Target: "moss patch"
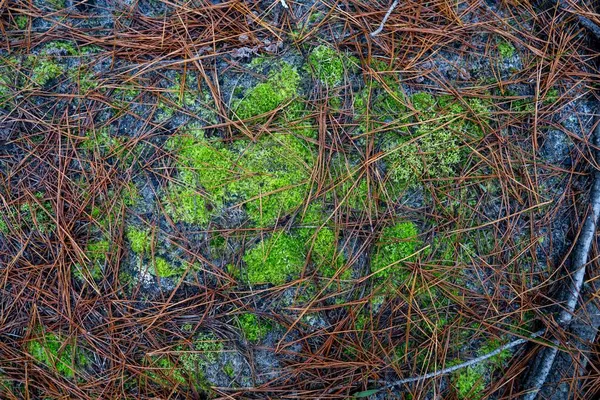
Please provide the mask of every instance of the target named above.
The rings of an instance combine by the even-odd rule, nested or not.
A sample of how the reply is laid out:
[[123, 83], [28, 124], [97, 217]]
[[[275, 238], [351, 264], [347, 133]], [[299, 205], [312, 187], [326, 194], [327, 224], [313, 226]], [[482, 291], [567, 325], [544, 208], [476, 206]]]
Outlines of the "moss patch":
[[509, 59], [513, 57], [516, 51], [515, 47], [510, 43], [504, 40], [500, 40], [497, 45], [498, 51], [501, 57], [505, 60]]
[[256, 342], [260, 340], [265, 337], [268, 332], [272, 329], [272, 325], [259, 319], [255, 314], [249, 313], [244, 313], [237, 317], [238, 323], [246, 339], [251, 342]]
[[339, 85], [343, 81], [344, 75], [344, 68], [343, 57], [334, 49], [324, 45], [320, 45], [313, 49], [308, 58], [309, 69], [315, 76], [317, 78], [327, 86], [332, 87]]
[[170, 182], [164, 196], [166, 211], [175, 222], [183, 222], [191, 224], [204, 225], [208, 222], [213, 210], [220, 208], [223, 204], [227, 182], [232, 179], [232, 154], [217, 142], [211, 142], [204, 138], [203, 130], [191, 129], [182, 134], [174, 136], [167, 141], [166, 148], [175, 154], [178, 173], [176, 180]]
[[376, 274], [375, 276], [382, 279], [391, 279], [395, 285], [401, 284], [407, 279], [409, 272], [403, 268], [402, 261], [410, 261], [414, 258], [410, 256], [416, 251], [418, 246], [421, 242], [418, 238], [418, 231], [416, 226], [411, 222], [401, 222], [383, 229], [371, 260], [371, 272]]
[[149, 230], [143, 229], [138, 228], [133, 226], [129, 226], [127, 230], [127, 238], [130, 244], [132, 251], [140, 255], [147, 254], [151, 251], [152, 243]]
[[266, 81], [258, 84], [247, 91], [243, 99], [239, 100], [233, 108], [237, 116], [241, 119], [248, 119], [274, 110], [285, 102], [291, 100], [297, 93], [300, 81], [300, 76], [294, 67], [284, 62], [279, 69], [275, 69], [270, 72]]
[[304, 245], [302, 239], [283, 232], [276, 232], [269, 238], [262, 241], [253, 248], [246, 252], [243, 259], [246, 264], [246, 272], [249, 283], [254, 284], [261, 284], [270, 283], [276, 285], [284, 284], [291, 277], [296, 277], [300, 272], [305, 262]]
[[43, 336], [30, 342], [28, 346], [28, 353], [36, 360], [62, 376], [68, 378], [73, 378], [78, 367], [82, 367], [86, 364], [86, 360], [82, 353], [78, 351], [76, 347], [71, 344], [64, 345], [64, 341], [60, 336], [53, 333], [48, 333]]
[[314, 161], [311, 151], [306, 143], [290, 135], [274, 134], [267, 137], [261, 138], [257, 143], [239, 142], [235, 145], [242, 157], [238, 160], [239, 174], [229, 186], [229, 191], [233, 198], [243, 203], [250, 219], [260, 226], [270, 226], [279, 218], [302, 205], [308, 189], [309, 169]]

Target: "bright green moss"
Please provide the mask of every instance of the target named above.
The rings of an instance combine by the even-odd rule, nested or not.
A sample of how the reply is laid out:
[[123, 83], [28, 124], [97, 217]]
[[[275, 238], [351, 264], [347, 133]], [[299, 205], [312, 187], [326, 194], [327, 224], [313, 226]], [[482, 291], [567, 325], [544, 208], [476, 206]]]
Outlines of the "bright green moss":
[[231, 379], [233, 379], [235, 376], [235, 370], [232, 363], [230, 362], [228, 362], [228, 363], [224, 365], [222, 369], [225, 374]]
[[560, 96], [560, 91], [556, 88], [551, 88], [551, 89], [547, 91], [546, 95], [544, 98], [543, 103], [546, 105], [551, 105], [557, 102]]
[[242, 100], [238, 101], [234, 108], [237, 117], [241, 119], [246, 119], [267, 113], [275, 109], [284, 103], [292, 99], [297, 93], [300, 81], [300, 77], [295, 68], [286, 63], [282, 63], [280, 70], [273, 70], [269, 75], [267, 81], [258, 84], [253, 88], [248, 90], [245, 96]]
[[436, 105], [436, 100], [432, 94], [425, 92], [420, 92], [412, 95], [410, 99], [414, 108], [418, 111], [425, 115], [429, 115], [433, 112]]
[[300, 140], [290, 135], [272, 135], [260, 139], [257, 143], [249, 145], [245, 142], [236, 143], [240, 153], [238, 177], [227, 187], [232, 199], [243, 203], [250, 219], [260, 226], [270, 226], [280, 218], [302, 205], [306, 196], [310, 171], [313, 161], [312, 154], [306, 144]]
[[127, 238], [129, 241], [132, 251], [139, 255], [148, 254], [152, 246], [152, 242], [149, 231], [145, 229], [140, 229], [133, 226], [129, 226], [127, 230]]
[[68, 75], [71, 80], [77, 86], [79, 93], [84, 94], [99, 87], [99, 83], [96, 79], [93, 72], [84, 67], [77, 68], [79, 69], [74, 68], [68, 71]]
[[482, 372], [476, 367], [466, 367], [457, 373], [454, 378], [454, 384], [459, 399], [479, 399], [483, 396], [483, 392], [485, 389], [485, 382]]
[[30, 77], [35, 84], [39, 86], [44, 86], [61, 75], [63, 72], [63, 67], [55, 62], [51, 59], [46, 57], [40, 56], [36, 57], [34, 56], [30, 56], [29, 59], [33, 64], [33, 66]]
[[232, 154], [217, 143], [212, 143], [205, 139], [201, 130], [192, 130], [190, 132], [172, 137], [166, 144], [166, 148], [173, 151], [176, 156], [177, 169], [179, 174], [177, 178], [169, 183], [164, 199], [166, 203], [165, 208], [167, 213], [176, 222], [182, 222], [199, 225], [205, 225], [209, 221], [211, 214], [208, 207], [212, 205], [215, 210], [222, 206], [225, 198], [226, 184], [233, 178], [232, 169]]
[[172, 277], [181, 273], [180, 269], [175, 267], [162, 257], [155, 257], [153, 264], [154, 269], [150, 268], [150, 273], [161, 278], [167, 278]]
[[305, 262], [304, 243], [301, 238], [294, 237], [289, 234], [282, 232], [276, 232], [269, 238], [262, 241], [253, 248], [246, 252], [243, 259], [246, 264], [246, 273], [249, 283], [254, 284], [261, 284], [270, 283], [276, 285], [284, 284], [289, 278], [295, 278], [300, 273]]
[[87, 242], [86, 249], [86, 255], [89, 259], [91, 264], [87, 267], [93, 279], [97, 280], [102, 277], [102, 266], [110, 249], [110, 244], [108, 240], [99, 240], [95, 241]]
[[53, 8], [58, 9], [62, 9], [66, 7], [66, 0], [46, 0], [47, 2], [47, 4], [51, 5]]
[[150, 361], [150, 366], [154, 370], [148, 374], [155, 381], [164, 386], [172, 386], [173, 381], [183, 387], [188, 387], [188, 383], [194, 385], [195, 389], [203, 392], [207, 394], [211, 393], [211, 387], [204, 372], [207, 367], [217, 362], [223, 349], [223, 343], [211, 333], [206, 334], [202, 333], [195, 338], [192, 349], [187, 346], [177, 346], [174, 353], [177, 357], [171, 358], [167, 356], [153, 356], [146, 359]]
[[513, 57], [516, 51], [515, 47], [510, 43], [504, 40], [500, 40], [497, 45], [498, 51], [503, 60], [509, 59]]
[[255, 314], [249, 313], [244, 313], [237, 317], [238, 324], [244, 335], [247, 340], [251, 342], [256, 342], [260, 340], [265, 337], [268, 332], [272, 329], [272, 325], [259, 319]]
[[344, 66], [343, 59], [339, 53], [334, 49], [324, 45], [319, 45], [312, 51], [308, 58], [308, 63], [311, 72], [313, 72], [317, 78], [327, 86], [332, 87], [339, 85], [343, 81], [344, 75]]
[[180, 174], [179, 180], [190, 186], [196, 186], [200, 185], [213, 200], [220, 201], [224, 198], [225, 190], [225, 186], [231, 178], [232, 172], [232, 156], [231, 152], [221, 146], [219, 142], [211, 142], [204, 138], [203, 131], [192, 127], [186, 133], [174, 136], [166, 143], [167, 149], [173, 150], [176, 155], [176, 159], [178, 170]]
[[[307, 249], [312, 247], [311, 258], [320, 274], [327, 278], [332, 278], [345, 263], [345, 259], [342, 252], [337, 251], [337, 242], [334, 231], [326, 227], [323, 227], [310, 237], [306, 244]], [[337, 277], [342, 280], [346, 280], [350, 279], [351, 275], [350, 269], [346, 269]]]
[[415, 253], [420, 243], [417, 227], [411, 222], [402, 222], [391, 226], [383, 228], [378, 242], [375, 248], [374, 253], [371, 259], [371, 272], [377, 274], [374, 276], [384, 279], [390, 278], [395, 285], [401, 284], [408, 276], [408, 272], [403, 266], [402, 262], [406, 261], [410, 261], [414, 259], [411, 255]]
[[36, 360], [64, 377], [69, 378], [73, 377], [77, 368], [85, 365], [86, 359], [73, 345], [69, 344], [63, 346], [64, 342], [60, 336], [52, 333], [48, 333], [41, 337], [30, 342], [28, 346], [29, 354]]
[[172, 386], [173, 383], [184, 386], [187, 382], [185, 376], [185, 371], [177, 367], [169, 357], [165, 355], [166, 356], [152, 356], [147, 358], [148, 366], [152, 369], [148, 372], [148, 376], [157, 383], [163, 386]]
[[[494, 356], [488, 359], [485, 364], [490, 365], [492, 368], [497, 369], [502, 368], [510, 358], [512, 353], [507, 349]], [[502, 340], [497, 339], [490, 339], [479, 349], [478, 354], [480, 356], [490, 353], [503, 346]]]
[[[10, 81], [8, 74], [3, 73], [0, 77], [0, 107], [2, 107], [6, 105], [11, 96]], [[0, 65], [2, 65], [2, 60], [0, 57]]]
[[17, 15], [19, 16], [15, 17], [15, 22], [19, 30], [23, 30], [27, 28], [28, 22], [29, 21], [28, 16], [24, 15]]

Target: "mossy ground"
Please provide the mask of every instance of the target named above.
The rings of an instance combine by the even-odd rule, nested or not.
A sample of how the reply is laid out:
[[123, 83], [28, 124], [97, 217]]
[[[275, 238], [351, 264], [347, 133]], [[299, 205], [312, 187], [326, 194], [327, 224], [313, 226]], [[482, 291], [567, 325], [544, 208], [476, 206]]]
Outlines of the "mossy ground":
[[[560, 198], [546, 180], [574, 167], [547, 164], [535, 149], [544, 137], [544, 126], [560, 126], [549, 112], [568, 105], [571, 88], [555, 75], [533, 86], [531, 66], [564, 61], [563, 55], [531, 51], [515, 33], [501, 35], [468, 25], [478, 39], [437, 44], [435, 32], [456, 32], [452, 29], [412, 29], [397, 20], [367, 46], [354, 36], [376, 17], [368, 2], [353, 2], [360, 19], [321, 4], [295, 3], [291, 14], [270, 14], [281, 5], [254, 1], [200, 11], [165, 2], [141, 0], [118, 10], [105, 1], [108, 12], [88, 19], [77, 14], [94, 3], [35, 2], [39, 11], [11, 7], [7, 17], [11, 50], [0, 50], [0, 112], [10, 123], [0, 125], [0, 139], [10, 149], [0, 156], [0, 200], [6, 211], [0, 216], [0, 273], [9, 265], [4, 292], [19, 299], [18, 332], [0, 336], [0, 373], [19, 369], [6, 360], [20, 359], [4, 343], [15, 344], [37, 365], [29, 382], [40, 387], [51, 381], [39, 370], [77, 386], [80, 398], [165, 397], [229, 395], [264, 397], [339, 395], [346, 398], [377, 381], [433, 371], [502, 344], [507, 332], [531, 330], [531, 297], [546, 279], [538, 264], [550, 265], [548, 253], [559, 251], [538, 239], [538, 229], [550, 230], [539, 206]], [[435, 382], [423, 382], [422, 393], [477, 399], [511, 383], [493, 385], [508, 356], [466, 369]], [[19, 341], [38, 319], [71, 335], [39, 334], [24, 347]], [[54, 20], [65, 39], [38, 38]], [[76, 338], [88, 339], [94, 356], [80, 358]], [[451, 19], [431, 14], [437, 5], [424, 8], [429, 27]], [[49, 398], [73, 397], [61, 386], [52, 386]], [[95, 372], [84, 385], [74, 378], [83, 370]], [[106, 25], [123, 39], [106, 43]], [[398, 35], [398, 26], [412, 33]], [[19, 380], [14, 390], [26, 390]]]

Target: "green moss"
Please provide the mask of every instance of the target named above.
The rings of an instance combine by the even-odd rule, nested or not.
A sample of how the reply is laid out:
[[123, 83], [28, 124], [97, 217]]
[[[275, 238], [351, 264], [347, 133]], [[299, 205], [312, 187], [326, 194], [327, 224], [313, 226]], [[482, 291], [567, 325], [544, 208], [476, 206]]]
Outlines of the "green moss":
[[41, 191], [34, 194], [36, 200], [31, 200], [20, 205], [19, 209], [19, 213], [15, 213], [13, 216], [18, 216], [21, 228], [35, 230], [42, 234], [49, 234], [56, 231], [56, 226], [53, 219], [55, 214], [52, 206], [50, 202], [46, 200], [44, 195]]
[[413, 107], [418, 111], [426, 116], [431, 115], [437, 103], [435, 97], [429, 93], [425, 92], [420, 92], [412, 95], [411, 100]]
[[72, 344], [64, 344], [64, 340], [59, 336], [53, 333], [48, 333], [41, 337], [29, 342], [28, 349], [29, 354], [36, 360], [62, 376], [68, 378], [73, 378], [77, 369], [86, 365], [86, 360], [82, 353]]
[[[98, 280], [102, 278], [102, 267], [110, 250], [110, 242], [107, 240], [94, 240], [96, 241], [91, 241], [86, 244], [86, 255], [90, 261], [90, 264], [84, 267], [94, 280]], [[81, 271], [82, 266], [76, 266], [73, 270], [73, 275], [80, 280], [84, 280], [84, 276]]]
[[133, 226], [129, 226], [127, 230], [127, 238], [130, 244], [132, 251], [139, 255], [148, 254], [152, 246], [152, 242], [149, 231], [145, 229], [140, 229]]
[[196, 225], [206, 225], [210, 219], [211, 214], [207, 208], [207, 202], [202, 193], [195, 189], [183, 187], [175, 185], [170, 185], [164, 199], [166, 203], [165, 209], [168, 215], [176, 222], [183, 222]]
[[[182, 371], [186, 375], [192, 377], [199, 375], [204, 376], [203, 370], [217, 362], [223, 350], [223, 342], [212, 334], [206, 333], [207, 334], [201, 333], [194, 340], [193, 348], [189, 351], [183, 347], [179, 348], [180, 354], [179, 359]], [[204, 382], [202, 386], [207, 386]]]
[[[505, 350], [497, 355], [485, 361], [469, 367], [459, 370], [453, 377], [453, 382], [459, 399], [479, 399], [483, 397], [484, 391], [487, 384], [485, 376], [493, 376], [494, 373], [501, 370], [506, 365], [506, 361], [510, 358], [511, 354], [509, 350]], [[480, 356], [487, 354], [497, 349], [502, 346], [501, 340], [496, 339], [489, 340], [480, 347], [478, 354]], [[450, 365], [460, 364], [460, 360], [454, 360]]]
[[166, 211], [175, 222], [182, 222], [199, 225], [205, 225], [209, 220], [211, 215], [210, 206], [214, 209], [218, 209], [224, 204], [226, 184], [233, 178], [232, 170], [233, 166], [232, 154], [217, 143], [212, 143], [205, 139], [201, 130], [191, 130], [184, 134], [173, 136], [166, 144], [166, 148], [173, 151], [176, 156], [176, 161], [178, 177], [168, 185], [164, 198]]
[[543, 104], [547, 105], [551, 105], [557, 102], [560, 97], [560, 93], [558, 89], [556, 88], [552, 88], [547, 91], [545, 98], [544, 96]]
[[232, 363], [230, 362], [228, 362], [228, 363], [224, 365], [222, 369], [225, 374], [231, 379], [234, 379], [235, 377], [235, 371]]
[[[332, 278], [345, 263], [345, 258], [342, 252], [337, 251], [337, 240], [334, 232], [328, 226], [317, 230], [310, 230], [310, 236], [306, 242], [306, 249], [312, 248], [311, 258], [320, 274], [327, 278]], [[337, 277], [342, 280], [349, 280], [351, 277], [351, 269], [346, 269]]]
[[342, 56], [334, 49], [324, 45], [319, 45], [312, 51], [308, 58], [308, 63], [311, 72], [313, 72], [316, 78], [317, 78], [327, 86], [332, 87], [339, 85], [343, 81], [344, 75], [344, 65]]
[[483, 392], [485, 389], [485, 382], [482, 372], [476, 367], [466, 367], [457, 373], [454, 378], [454, 385], [459, 399], [479, 399], [483, 396]]
[[509, 59], [513, 57], [516, 51], [515, 47], [510, 43], [504, 40], [500, 40], [497, 44], [498, 51], [503, 60]]
[[66, 0], [46, 0], [47, 2], [47, 4], [51, 5], [53, 8], [58, 9], [62, 9], [66, 7]]
[[74, 68], [69, 70], [68, 75], [71, 80], [77, 85], [78, 91], [79, 93], [84, 94], [99, 87], [99, 83], [95, 77], [94, 73], [88, 69], [84, 67]]
[[153, 356], [147, 358], [153, 371], [148, 374], [153, 380], [162, 385], [172, 387], [173, 382], [184, 387], [188, 387], [188, 383], [194, 385], [195, 390], [199, 390], [210, 396], [211, 391], [211, 387], [205, 375], [205, 369], [218, 361], [219, 356], [223, 349], [223, 345], [221, 341], [213, 335], [208, 333], [202, 333], [195, 338], [191, 349], [187, 346], [177, 346], [174, 353], [177, 357], [170, 358], [166, 355], [162, 356]]
[[346, 175], [341, 175], [339, 179], [341, 182], [338, 186], [337, 192], [339, 201], [351, 208], [357, 210], [367, 210], [373, 198], [370, 194], [367, 178], [363, 177], [359, 177], [358, 171], [346, 171]]
[[300, 273], [305, 262], [304, 243], [301, 238], [294, 237], [289, 234], [282, 232], [276, 232], [269, 238], [262, 241], [253, 248], [246, 252], [243, 259], [246, 264], [246, 273], [249, 283], [254, 284], [261, 284], [270, 283], [276, 285], [284, 284], [290, 277], [294, 278]]
[[28, 16], [24, 15], [19, 15], [15, 17], [15, 23], [19, 30], [23, 30], [27, 28], [29, 20]]
[[290, 135], [280, 135], [275, 134], [260, 139], [257, 143], [251, 144], [242, 141], [236, 144], [241, 157], [238, 161], [239, 171], [236, 178], [228, 187], [229, 192], [233, 199], [243, 203], [250, 219], [260, 226], [269, 226], [288, 213], [302, 205], [307, 194], [310, 169], [314, 161], [313, 156], [306, 143]]
[[256, 342], [260, 340], [265, 337], [268, 332], [272, 329], [272, 325], [259, 319], [255, 314], [249, 313], [244, 313], [237, 317], [238, 324], [244, 335], [247, 340], [251, 342]]
[[155, 257], [153, 264], [154, 269], [150, 269], [150, 273], [161, 278], [167, 278], [175, 276], [181, 273], [181, 269], [175, 267], [162, 257]]
[[30, 78], [36, 85], [40, 86], [44, 86], [61, 75], [63, 72], [63, 67], [52, 60], [52, 59], [41, 56], [40, 57], [30, 56], [29, 59], [33, 64], [33, 69], [32, 67]]
[[[506, 363], [511, 356], [511, 351], [507, 349], [494, 356], [488, 359], [486, 362], [487, 365], [491, 365], [493, 369], [498, 369], [504, 367]], [[480, 356], [491, 353], [503, 345], [502, 341], [498, 339], [490, 339], [483, 345], [479, 348], [478, 355]]]
[[401, 222], [383, 229], [371, 260], [371, 272], [376, 273], [376, 277], [384, 279], [391, 279], [394, 284], [398, 285], [402, 283], [407, 279], [409, 272], [403, 266], [402, 262], [406, 261], [410, 261], [414, 259], [411, 255], [416, 251], [420, 243], [417, 227], [411, 222]]
[[[435, 97], [428, 93], [417, 93], [410, 98], [413, 106], [418, 112], [415, 123], [411, 130], [409, 135], [404, 134], [394, 139], [389, 139], [382, 145], [385, 153], [383, 158], [387, 168], [387, 179], [390, 184], [388, 190], [394, 194], [401, 192], [404, 188], [417, 184], [424, 178], [438, 179], [454, 175], [457, 166], [463, 165], [468, 152], [463, 149], [463, 142], [469, 140], [479, 140], [484, 136], [480, 123], [487, 123], [489, 116], [488, 102], [480, 99], [471, 99], [467, 100], [468, 109], [454, 99], [447, 96]], [[466, 119], [471, 115], [473, 119]]]
[[271, 71], [266, 81], [258, 84], [253, 88], [247, 91], [244, 98], [236, 103], [233, 107], [238, 118], [243, 119], [251, 118], [274, 110], [284, 103], [292, 99], [297, 93], [300, 81], [300, 77], [295, 68], [286, 63], [282, 63], [280, 69]]
[[152, 356], [147, 358], [146, 361], [151, 369], [148, 373], [149, 377], [160, 385], [165, 386], [172, 387], [173, 383], [184, 386], [187, 383], [185, 375], [185, 371], [177, 367], [173, 361], [166, 355], [164, 356]]

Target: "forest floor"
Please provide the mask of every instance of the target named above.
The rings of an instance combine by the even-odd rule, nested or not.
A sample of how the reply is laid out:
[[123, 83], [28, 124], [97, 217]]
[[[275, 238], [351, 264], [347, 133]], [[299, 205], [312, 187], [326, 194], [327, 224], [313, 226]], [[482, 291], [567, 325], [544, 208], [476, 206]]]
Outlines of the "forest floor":
[[[569, 3], [569, 8], [523, 2], [403, 1], [391, 11], [380, 33], [374, 35], [392, 1], [102, 0], [0, 0], [0, 399], [372, 398], [435, 399], [522, 398], [533, 361], [555, 336], [560, 339], [560, 355], [540, 397], [545, 398], [596, 398], [600, 381], [596, 329], [569, 331], [556, 323], [561, 289], [569, 279], [569, 260], [588, 209], [592, 173], [597, 166], [592, 137], [599, 115], [597, 46], [577, 16], [600, 22], [592, 8]], [[575, 326], [598, 327], [597, 246], [594, 240]], [[520, 338], [526, 341], [479, 362], [447, 373], [435, 373], [480, 357]], [[436, 376], [398, 383], [428, 374]]]

